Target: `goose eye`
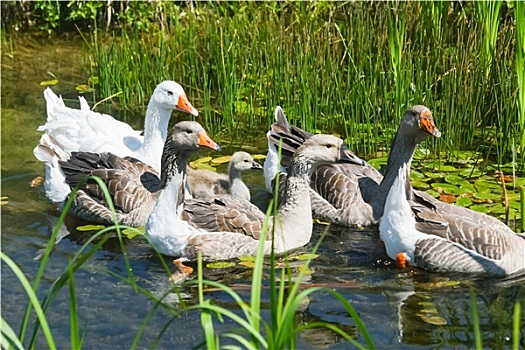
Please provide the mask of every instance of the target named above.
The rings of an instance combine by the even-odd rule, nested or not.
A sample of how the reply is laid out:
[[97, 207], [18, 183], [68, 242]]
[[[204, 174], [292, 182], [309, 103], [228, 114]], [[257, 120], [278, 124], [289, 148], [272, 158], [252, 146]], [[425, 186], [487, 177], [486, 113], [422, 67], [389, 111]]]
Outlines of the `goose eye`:
[[188, 134], [192, 134], [194, 132], [191, 130], [186, 130], [187, 135]]
[[245, 159], [244, 162], [247, 163], [250, 161], [247, 159]]
[[168, 90], [167, 92], [168, 96], [173, 96], [173, 92]]
[[332, 144], [327, 144], [326, 146], [327, 148], [331, 148], [336, 147]]

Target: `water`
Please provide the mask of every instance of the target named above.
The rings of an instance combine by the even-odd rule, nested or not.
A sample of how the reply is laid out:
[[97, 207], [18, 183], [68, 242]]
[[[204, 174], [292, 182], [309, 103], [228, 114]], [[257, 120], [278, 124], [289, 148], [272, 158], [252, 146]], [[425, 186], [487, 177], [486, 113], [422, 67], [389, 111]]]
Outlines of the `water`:
[[[469, 289], [476, 291], [484, 347], [492, 348], [511, 348], [512, 311], [515, 301], [525, 299], [524, 280], [474, 279], [463, 276], [431, 274], [416, 270], [398, 270], [386, 257], [376, 229], [356, 229], [330, 228], [320, 248], [319, 257], [312, 262], [313, 273], [306, 280], [309, 285], [322, 285], [337, 290], [351, 303], [362, 319], [378, 348], [400, 349], [471, 348], [475, 347]], [[35, 129], [45, 121], [45, 106], [39, 81], [51, 79], [50, 71], [61, 81], [54, 89], [64, 95], [73, 107], [77, 96], [73, 86], [87, 81], [79, 63], [82, 59], [81, 42], [77, 37], [43, 38], [25, 35], [14, 38], [14, 51], [2, 49], [2, 196], [7, 196], [8, 203], [2, 206], [2, 251], [11, 257], [32, 282], [41, 263], [33, 259], [38, 251], [45, 246], [59, 214], [46, 199], [41, 186], [31, 187], [31, 181], [43, 173], [43, 167], [31, 154], [40, 136]], [[203, 342], [199, 312], [183, 312], [175, 316], [140, 293], [135, 293], [130, 286], [110, 273], [126, 276], [126, 268], [117, 238], [111, 239], [74, 274], [80, 328], [85, 327], [84, 348], [129, 348], [147, 318], [151, 316], [138, 343], [139, 347], [190, 348]], [[176, 311], [181, 311], [179, 296], [172, 289], [162, 265], [152, 249], [142, 239], [125, 241], [126, 250], [139, 286], [156, 296], [167, 295], [165, 301]], [[66, 224], [69, 235], [56, 246], [48, 264], [37, 295], [42, 298], [50, 285], [61, 273], [89, 236], [74, 229], [81, 223], [69, 217]], [[341, 305], [325, 292], [311, 295], [305, 309], [296, 317], [303, 322], [320, 320], [336, 324], [363, 342], [353, 322]], [[2, 317], [18, 332], [28, 299], [16, 277], [6, 266], [2, 265], [1, 305]], [[47, 315], [58, 348], [69, 347], [69, 292], [65, 287], [49, 308]], [[237, 265], [226, 269], [204, 269], [205, 278], [223, 282], [235, 288], [248, 301], [251, 269]], [[348, 344], [333, 332], [321, 329], [298, 335], [297, 348], [350, 348]], [[250, 173], [245, 180], [252, 185], [255, 201], [262, 206], [267, 199], [261, 173]], [[209, 291], [205, 297], [238, 313], [238, 307], [221, 291]], [[190, 305], [197, 302], [197, 293], [194, 287], [183, 287], [180, 296]], [[230, 321], [215, 323], [216, 331], [223, 332], [236, 327]], [[268, 294], [266, 288], [263, 292], [263, 317], [269, 321]], [[315, 225], [314, 241], [320, 236], [325, 226]], [[38, 349], [47, 347], [41, 331], [38, 336]], [[141, 120], [137, 114], [131, 121], [134, 127], [140, 128]], [[256, 144], [250, 151], [264, 152], [264, 145]], [[520, 347], [525, 348], [524, 330], [522, 325]], [[313, 248], [312, 244], [300, 250], [306, 253]], [[522, 311], [521, 321], [523, 325], [525, 317]]]

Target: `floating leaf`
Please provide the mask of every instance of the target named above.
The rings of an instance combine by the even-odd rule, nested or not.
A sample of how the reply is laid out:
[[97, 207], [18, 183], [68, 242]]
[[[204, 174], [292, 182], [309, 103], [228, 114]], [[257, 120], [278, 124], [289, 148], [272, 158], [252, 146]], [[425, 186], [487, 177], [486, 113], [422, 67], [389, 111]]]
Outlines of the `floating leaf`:
[[255, 267], [255, 263], [251, 261], [242, 261], [238, 263], [240, 264], [238, 265], [242, 265], [250, 268], [254, 268]]
[[230, 155], [226, 156], [223, 156], [215, 158], [214, 157], [211, 161], [211, 164], [217, 165], [229, 162], [230, 161], [232, 156]]
[[459, 189], [462, 194], [464, 193], [468, 193], [472, 194], [476, 192], [477, 192], [475, 188], [472, 184], [467, 184], [469, 185], [460, 186], [460, 188]]
[[252, 155], [252, 156], [254, 160], [258, 160], [265, 159], [266, 157], [266, 155], [259, 154], [256, 154]]
[[195, 163], [193, 164], [195, 168], [195, 169], [204, 170], [208, 170], [216, 172], [217, 170], [216, 168], [205, 163]]
[[84, 93], [93, 91], [93, 88], [85, 84], [81, 84], [79, 85], [78, 85], [74, 88], [80, 93]]
[[58, 81], [57, 79], [51, 79], [53, 80], [42, 81], [40, 82], [40, 86], [48, 86], [55, 85], [59, 82]]
[[313, 270], [309, 267], [305, 265], [299, 265], [297, 268], [299, 272], [303, 272], [306, 275], [311, 275], [313, 272]]
[[3, 205], [8, 204], [8, 196], [1, 196], [0, 199], [0, 205]]
[[488, 192], [478, 192], [473, 194], [473, 197], [477, 199], [490, 200], [501, 200], [502, 197], [501, 194], [492, 193]]
[[132, 239], [137, 236], [140, 235], [145, 235], [146, 231], [146, 229], [144, 226], [140, 226], [135, 228], [130, 228], [122, 230], [122, 233], [127, 236], [128, 239]]
[[501, 187], [502, 186], [494, 181], [491, 181], [491, 182], [481, 179], [477, 179], [475, 182], [476, 189], [477, 187], [480, 192], [483, 189], [491, 188], [492, 189], [500, 189]]
[[469, 186], [470, 184], [468, 181], [460, 177], [461, 176], [450, 174], [452, 175], [448, 175], [444, 178], [446, 182], [454, 185], [461, 186]]
[[230, 267], [235, 266], [235, 263], [233, 262], [215, 262], [211, 263], [207, 263], [205, 267], [217, 269], [226, 268]]
[[209, 157], [203, 157], [195, 160], [191, 163], [197, 164], [198, 163], [209, 163], [212, 159], [212, 157], [208, 156]]
[[432, 179], [444, 178], [446, 175], [445, 173], [435, 172], [425, 172], [424, 175]]
[[422, 180], [426, 178], [426, 176], [422, 173], [418, 171], [414, 170], [411, 170], [410, 173], [410, 178], [416, 180]]
[[439, 198], [440, 194], [434, 190], [430, 189], [425, 192], [436, 198]]
[[473, 204], [472, 199], [466, 196], [460, 196], [456, 198], [456, 204], [459, 206], [464, 207], [468, 207]]
[[251, 262], [255, 262], [256, 258], [255, 256], [246, 255], [244, 256], [239, 257], [239, 260], [242, 261]]
[[103, 229], [106, 227], [103, 225], [85, 225], [81, 226], [77, 226], [76, 229], [78, 231], [98, 231]]
[[483, 175], [483, 172], [476, 168], [467, 168], [460, 171], [459, 174], [460, 175], [467, 178], [473, 178], [478, 177]]
[[474, 204], [469, 207], [469, 209], [473, 210], [477, 212], [484, 213], [488, 213], [489, 211], [488, 207], [486, 205], [478, 204]]
[[437, 192], [442, 193], [455, 195], [459, 195], [461, 192], [457, 186], [451, 184], [445, 183], [432, 183], [431, 185]]
[[448, 203], [452, 203], [456, 202], [456, 197], [454, 195], [448, 194], [440, 194], [440, 195], [439, 199], [443, 202]]
[[306, 253], [308, 254], [302, 254], [298, 256], [297, 257], [298, 260], [303, 260], [314, 259], [318, 257], [320, 255], [316, 254], [310, 254]]
[[430, 185], [422, 181], [415, 180], [412, 180], [411, 183], [412, 187], [416, 189], [423, 190], [429, 189], [430, 187]]

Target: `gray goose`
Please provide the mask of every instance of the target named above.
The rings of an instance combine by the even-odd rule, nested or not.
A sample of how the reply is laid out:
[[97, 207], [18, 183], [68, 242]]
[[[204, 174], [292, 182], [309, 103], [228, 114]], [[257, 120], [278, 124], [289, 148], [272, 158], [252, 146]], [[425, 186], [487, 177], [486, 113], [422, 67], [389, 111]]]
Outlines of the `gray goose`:
[[[410, 163], [416, 146], [430, 136], [440, 137], [441, 133], [436, 127], [430, 110], [426, 106], [416, 105], [407, 110], [404, 114], [392, 145], [384, 178], [374, 167], [367, 163], [363, 166], [358, 166], [354, 164], [332, 164], [318, 166], [312, 174], [311, 183], [311, 198], [314, 217], [333, 223], [346, 226], [364, 226], [377, 225], [383, 213], [384, 203], [389, 190], [397, 175], [397, 170], [403, 163]], [[281, 183], [286, 176], [286, 168], [290, 157], [298, 146], [311, 136], [311, 134], [289, 124], [282, 110], [278, 108], [275, 117], [276, 121], [267, 135], [269, 148], [264, 166], [266, 185], [267, 189], [272, 192], [275, 173], [281, 172]], [[282, 164], [280, 168], [278, 161], [277, 149], [282, 139]]]
[[387, 196], [383, 217], [380, 223], [380, 236], [384, 243], [389, 257], [398, 261], [403, 268], [406, 264], [437, 272], [449, 272], [472, 273], [497, 276], [525, 273], [525, 234], [517, 234], [497, 219], [488, 215], [438, 201], [429, 195], [416, 193], [411, 188], [408, 173], [409, 166], [405, 164], [398, 169], [398, 174]]
[[[156, 170], [147, 164], [131, 157], [122, 158], [112, 153], [73, 152], [69, 160], [59, 162], [67, 183], [73, 187], [88, 176], [99, 176], [107, 186], [116, 209], [117, 219], [120, 224], [132, 226], [144, 226], [159, 196], [159, 192], [153, 189], [158, 186], [158, 178], [152, 175], [157, 174]], [[184, 121], [178, 123], [172, 128], [164, 146], [164, 152], [177, 159], [177, 169], [185, 172], [189, 158], [195, 153], [204, 147], [218, 150], [219, 146], [210, 138], [199, 123], [192, 121]], [[112, 212], [108, 209], [103, 192], [97, 183], [92, 180], [88, 180], [77, 193], [70, 211], [71, 215], [93, 222], [108, 224], [113, 224]], [[162, 167], [172, 167], [171, 161], [164, 161]]]
[[[254, 255], [258, 248], [260, 231], [231, 232], [227, 230], [223, 232], [208, 232], [201, 228], [196, 228], [189, 222], [179, 215], [173, 215], [173, 203], [180, 203], [180, 196], [184, 194], [180, 189], [184, 180], [184, 174], [175, 166], [163, 167], [162, 179], [159, 185], [162, 190], [147, 223], [146, 232], [150, 242], [159, 253], [186, 259], [193, 259], [199, 250], [202, 254], [203, 259], [208, 261], [229, 259], [245, 255]], [[348, 151], [342, 140], [331, 135], [314, 135], [298, 148], [291, 162], [290, 173], [287, 179], [287, 194], [286, 199], [278, 208], [276, 220], [277, 224], [273, 229], [275, 239], [274, 250], [277, 255], [290, 250], [298, 248], [308, 243], [311, 237], [313, 223], [310, 204], [309, 187], [309, 178], [312, 168], [319, 163], [346, 161], [362, 163], [360, 159]], [[265, 245], [264, 254], [270, 253], [272, 245], [269, 239]], [[214, 210], [202, 201], [204, 209], [208, 208], [211, 213], [208, 217], [215, 217]], [[163, 159], [169, 158], [164, 154]], [[256, 218], [256, 223], [261, 219]], [[164, 169], [168, 170], [167, 175]], [[238, 203], [247, 201], [233, 202]]]
[[61, 204], [70, 192], [70, 188], [65, 182], [58, 161], [66, 161], [72, 152], [110, 152], [121, 157], [130, 156], [138, 159], [153, 167], [156, 171], [160, 171], [160, 157], [168, 129], [168, 125], [172, 111], [177, 110], [197, 116], [198, 112], [189, 102], [181, 85], [173, 81], [162, 81], [155, 89], [150, 99], [146, 113], [144, 125], [144, 137], [141, 131], [134, 130], [127, 124], [117, 120], [109, 115], [92, 111], [84, 98], [79, 96], [81, 109], [77, 109], [66, 107], [65, 102], [48, 88], [44, 92], [47, 109], [47, 121], [45, 125], [39, 127], [38, 131], [45, 132], [33, 152], [37, 159], [45, 163], [46, 171], [46, 178], [44, 185], [46, 196], [54, 203]]
[[189, 167], [187, 173], [187, 181], [193, 198], [202, 199], [209, 199], [215, 197], [250, 200], [250, 190], [243, 181], [242, 176], [242, 172], [249, 170], [255, 170], [262, 169], [261, 165], [254, 161], [253, 157], [248, 152], [238, 151], [233, 154], [229, 163], [227, 175], [208, 170], [196, 170]]

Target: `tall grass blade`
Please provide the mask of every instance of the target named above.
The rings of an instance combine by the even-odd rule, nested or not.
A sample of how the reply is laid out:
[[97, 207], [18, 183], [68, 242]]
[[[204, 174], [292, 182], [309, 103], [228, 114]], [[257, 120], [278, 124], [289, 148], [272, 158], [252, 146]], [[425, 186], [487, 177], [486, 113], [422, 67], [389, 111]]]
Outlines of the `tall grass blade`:
[[476, 349], [482, 349], [482, 341], [479, 316], [478, 311], [476, 294], [472, 288], [470, 291], [471, 306], [472, 314], [472, 322], [474, 335], [475, 339], [475, 343]]
[[521, 303], [522, 302], [518, 301], [514, 304], [513, 319], [513, 338], [512, 336], [513, 342], [513, 348], [514, 350], [518, 350], [520, 345], [520, 337], [521, 331], [520, 333], [521, 317], [520, 319], [521, 311]]
[[71, 347], [73, 349], [81, 349], [82, 347], [79, 335], [78, 320], [75, 292], [74, 279], [74, 275], [71, 263], [71, 260], [68, 264], [68, 270], [69, 274], [68, 278], [69, 282], [69, 294], [70, 302], [69, 300], [70, 314], [70, 325]]
[[2, 316], [0, 327], [0, 348], [4, 349], [15, 350], [23, 350], [24, 348], [18, 337], [9, 324], [5, 321]]
[[47, 342], [49, 349], [56, 349], [55, 343], [44, 312], [36, 294], [31, 285], [23, 273], [17, 265], [6, 255], [0, 251], [0, 260], [3, 260], [6, 265], [11, 269], [18, 279], [22, 285], [26, 293], [30, 300], [30, 305], [34, 309]]
[[[516, 48], [515, 46], [516, 56], [516, 68], [518, 87], [517, 97], [518, 117], [520, 140], [519, 146], [521, 157], [522, 170], [525, 163], [525, 5], [523, 1], [514, 1], [514, 17], [516, 25], [515, 36]], [[522, 210], [522, 223], [525, 221]]]

